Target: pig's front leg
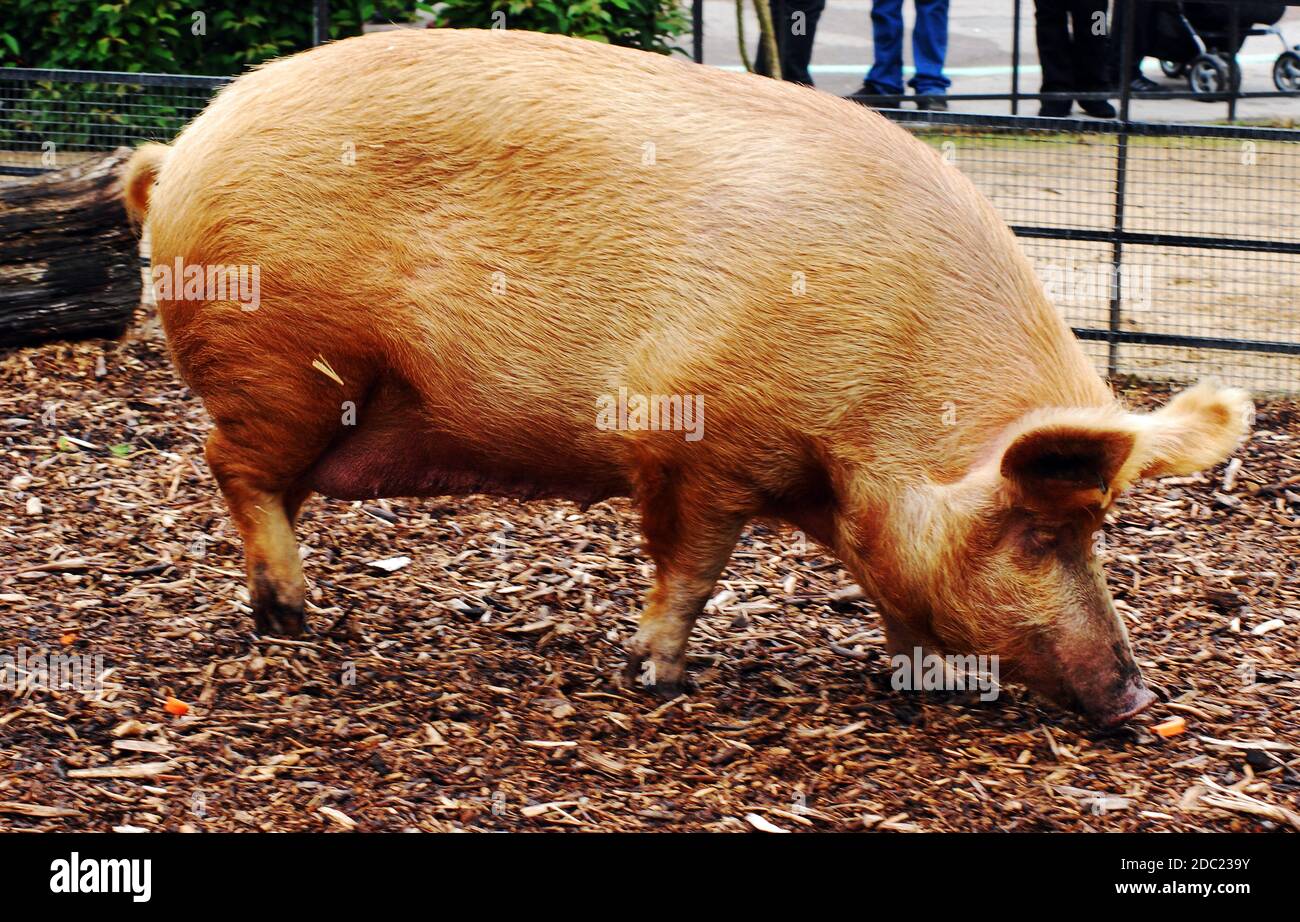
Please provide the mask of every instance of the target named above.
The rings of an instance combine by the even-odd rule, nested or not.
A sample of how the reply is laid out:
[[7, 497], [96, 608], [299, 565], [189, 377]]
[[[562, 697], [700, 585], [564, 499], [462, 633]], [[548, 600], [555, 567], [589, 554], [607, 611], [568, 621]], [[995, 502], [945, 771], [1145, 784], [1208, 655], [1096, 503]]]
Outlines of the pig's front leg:
[[655, 582], [647, 598], [638, 629], [627, 645], [629, 659], [622, 676], [627, 687], [644, 687], [669, 698], [686, 690], [685, 647], [694, 624], [707, 602], [749, 517], [736, 502], [719, 505], [717, 491], [692, 490], [678, 482], [643, 492], [641, 502], [646, 549], [656, 564]]

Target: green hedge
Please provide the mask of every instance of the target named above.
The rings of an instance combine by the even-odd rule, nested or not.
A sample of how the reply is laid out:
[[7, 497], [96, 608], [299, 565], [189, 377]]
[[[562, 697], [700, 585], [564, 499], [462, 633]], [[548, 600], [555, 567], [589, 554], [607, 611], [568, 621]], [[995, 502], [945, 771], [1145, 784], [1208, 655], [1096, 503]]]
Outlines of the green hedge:
[[573, 35], [599, 41], [663, 53], [682, 50], [674, 42], [689, 26], [680, 0], [558, 0], [444, 0], [438, 3], [418, 2], [418, 8], [433, 15], [438, 26], [462, 28], [505, 28]]
[[[225, 75], [241, 72], [247, 66], [310, 46], [312, 19], [311, 4], [301, 0], [128, 0], [97, 3], [93, 0], [3, 0], [7, 9], [0, 30], [0, 66], [47, 67], [94, 70]], [[407, 21], [414, 16], [415, 0], [332, 0], [330, 33], [334, 39], [360, 33], [363, 23], [371, 21]]]
[[[0, 28], [0, 66], [222, 75], [239, 73], [249, 66], [309, 46], [312, 22], [311, 4], [303, 0], [126, 0], [99, 3], [94, 0], [2, 0], [7, 10]], [[411, 21], [417, 8], [432, 14], [438, 25], [450, 27], [500, 27], [566, 34], [663, 53], [678, 50], [674, 42], [689, 26], [680, 0], [451, 0], [431, 4], [410, 0], [332, 0], [330, 33], [334, 39], [360, 33], [364, 22]]]

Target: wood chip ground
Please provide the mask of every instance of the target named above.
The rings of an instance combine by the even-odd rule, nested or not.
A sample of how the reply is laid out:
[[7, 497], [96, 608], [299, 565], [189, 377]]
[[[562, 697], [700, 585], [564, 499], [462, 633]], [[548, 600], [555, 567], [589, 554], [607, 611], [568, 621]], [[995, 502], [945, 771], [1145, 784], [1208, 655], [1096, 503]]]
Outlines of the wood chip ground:
[[[1145, 484], [1124, 501], [1105, 539], [1108, 574], [1146, 675], [1162, 700], [1131, 727], [1103, 733], [1013, 687], [988, 704], [972, 693], [894, 693], [879, 621], [838, 564], [791, 533], [756, 526], [746, 534], [690, 647], [698, 691], [668, 703], [623, 690], [614, 680], [650, 574], [630, 505], [517, 504], [484, 498], [356, 503], [312, 499], [300, 525], [315, 633], [297, 642], [253, 637], [243, 584], [241, 550], [201, 455], [209, 420], [172, 371], [158, 330], [149, 324], [124, 341], [35, 347], [0, 355], [0, 653], [102, 656], [100, 689], [0, 689], [0, 829], [45, 830], [883, 830], [1285, 830], [1300, 824], [1300, 667], [1300, 407], [1266, 402], [1238, 468]], [[1166, 739], [1151, 728], [1179, 716], [1187, 729]], [[1127, 400], [1149, 405], [1162, 394], [1129, 386]]]

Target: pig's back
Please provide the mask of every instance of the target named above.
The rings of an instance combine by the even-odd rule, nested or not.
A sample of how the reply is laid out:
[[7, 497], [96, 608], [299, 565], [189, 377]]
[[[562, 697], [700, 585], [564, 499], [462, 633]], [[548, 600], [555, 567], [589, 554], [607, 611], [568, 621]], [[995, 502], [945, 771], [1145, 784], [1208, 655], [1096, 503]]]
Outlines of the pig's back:
[[645, 393], [704, 393], [714, 420], [742, 401], [750, 414], [772, 400], [812, 431], [830, 426], [852, 408], [926, 382], [925, 395], [971, 387], [971, 365], [1022, 381], [1037, 364], [1051, 403], [1092, 400], [1091, 371], [1036, 285], [1009, 232], [965, 179], [923, 144], [874, 113], [813, 90], [583, 41], [511, 31], [396, 31], [352, 39], [269, 65], [238, 80], [178, 139], [151, 209], [156, 255], [183, 254], [189, 261], [260, 264], [264, 302], [283, 315], [304, 311], [300, 328], [336, 327], [340, 341], [387, 343], [392, 361], [405, 363], [413, 384], [433, 395], [454, 388], [472, 405], [559, 395], [589, 429], [593, 395], [624, 387]]

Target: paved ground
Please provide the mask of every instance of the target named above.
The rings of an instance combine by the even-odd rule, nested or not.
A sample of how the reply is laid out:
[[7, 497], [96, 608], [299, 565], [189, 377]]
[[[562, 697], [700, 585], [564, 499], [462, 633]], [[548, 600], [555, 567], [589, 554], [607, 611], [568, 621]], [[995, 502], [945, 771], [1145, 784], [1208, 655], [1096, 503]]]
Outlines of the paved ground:
[[[953, 0], [950, 18], [949, 72], [955, 93], [1007, 92], [1010, 88], [1013, 0]], [[860, 84], [871, 59], [870, 0], [830, 0], [818, 30], [812, 72], [819, 87], [838, 94], [850, 92]], [[737, 69], [741, 66], [737, 45], [734, 0], [705, 0], [705, 63]], [[1133, 107], [1134, 118], [1153, 120], [1212, 121], [1226, 118], [1226, 105], [1183, 100], [1139, 101]], [[1273, 91], [1271, 68], [1282, 46], [1274, 36], [1249, 37], [1242, 53], [1244, 91]], [[1021, 87], [1035, 92], [1040, 81], [1034, 36], [1033, 2], [1023, 0]], [[1287, 119], [1300, 121], [1300, 99], [1243, 100], [1239, 102], [1239, 119]], [[1280, 23], [1290, 45], [1300, 44], [1300, 7], [1292, 7]], [[1007, 113], [1007, 102], [966, 102], [952, 105], [955, 111]], [[1173, 88], [1186, 89], [1185, 82], [1166, 81], [1154, 60], [1146, 61], [1145, 74]], [[751, 6], [747, 16], [746, 34], [752, 49], [756, 49], [758, 30]], [[909, 35], [912, 3], [905, 4]], [[1031, 103], [1021, 112], [1036, 113], [1036, 106]], [[910, 48], [906, 49], [905, 60], [911, 62]], [[690, 48], [689, 36], [682, 45]]]

